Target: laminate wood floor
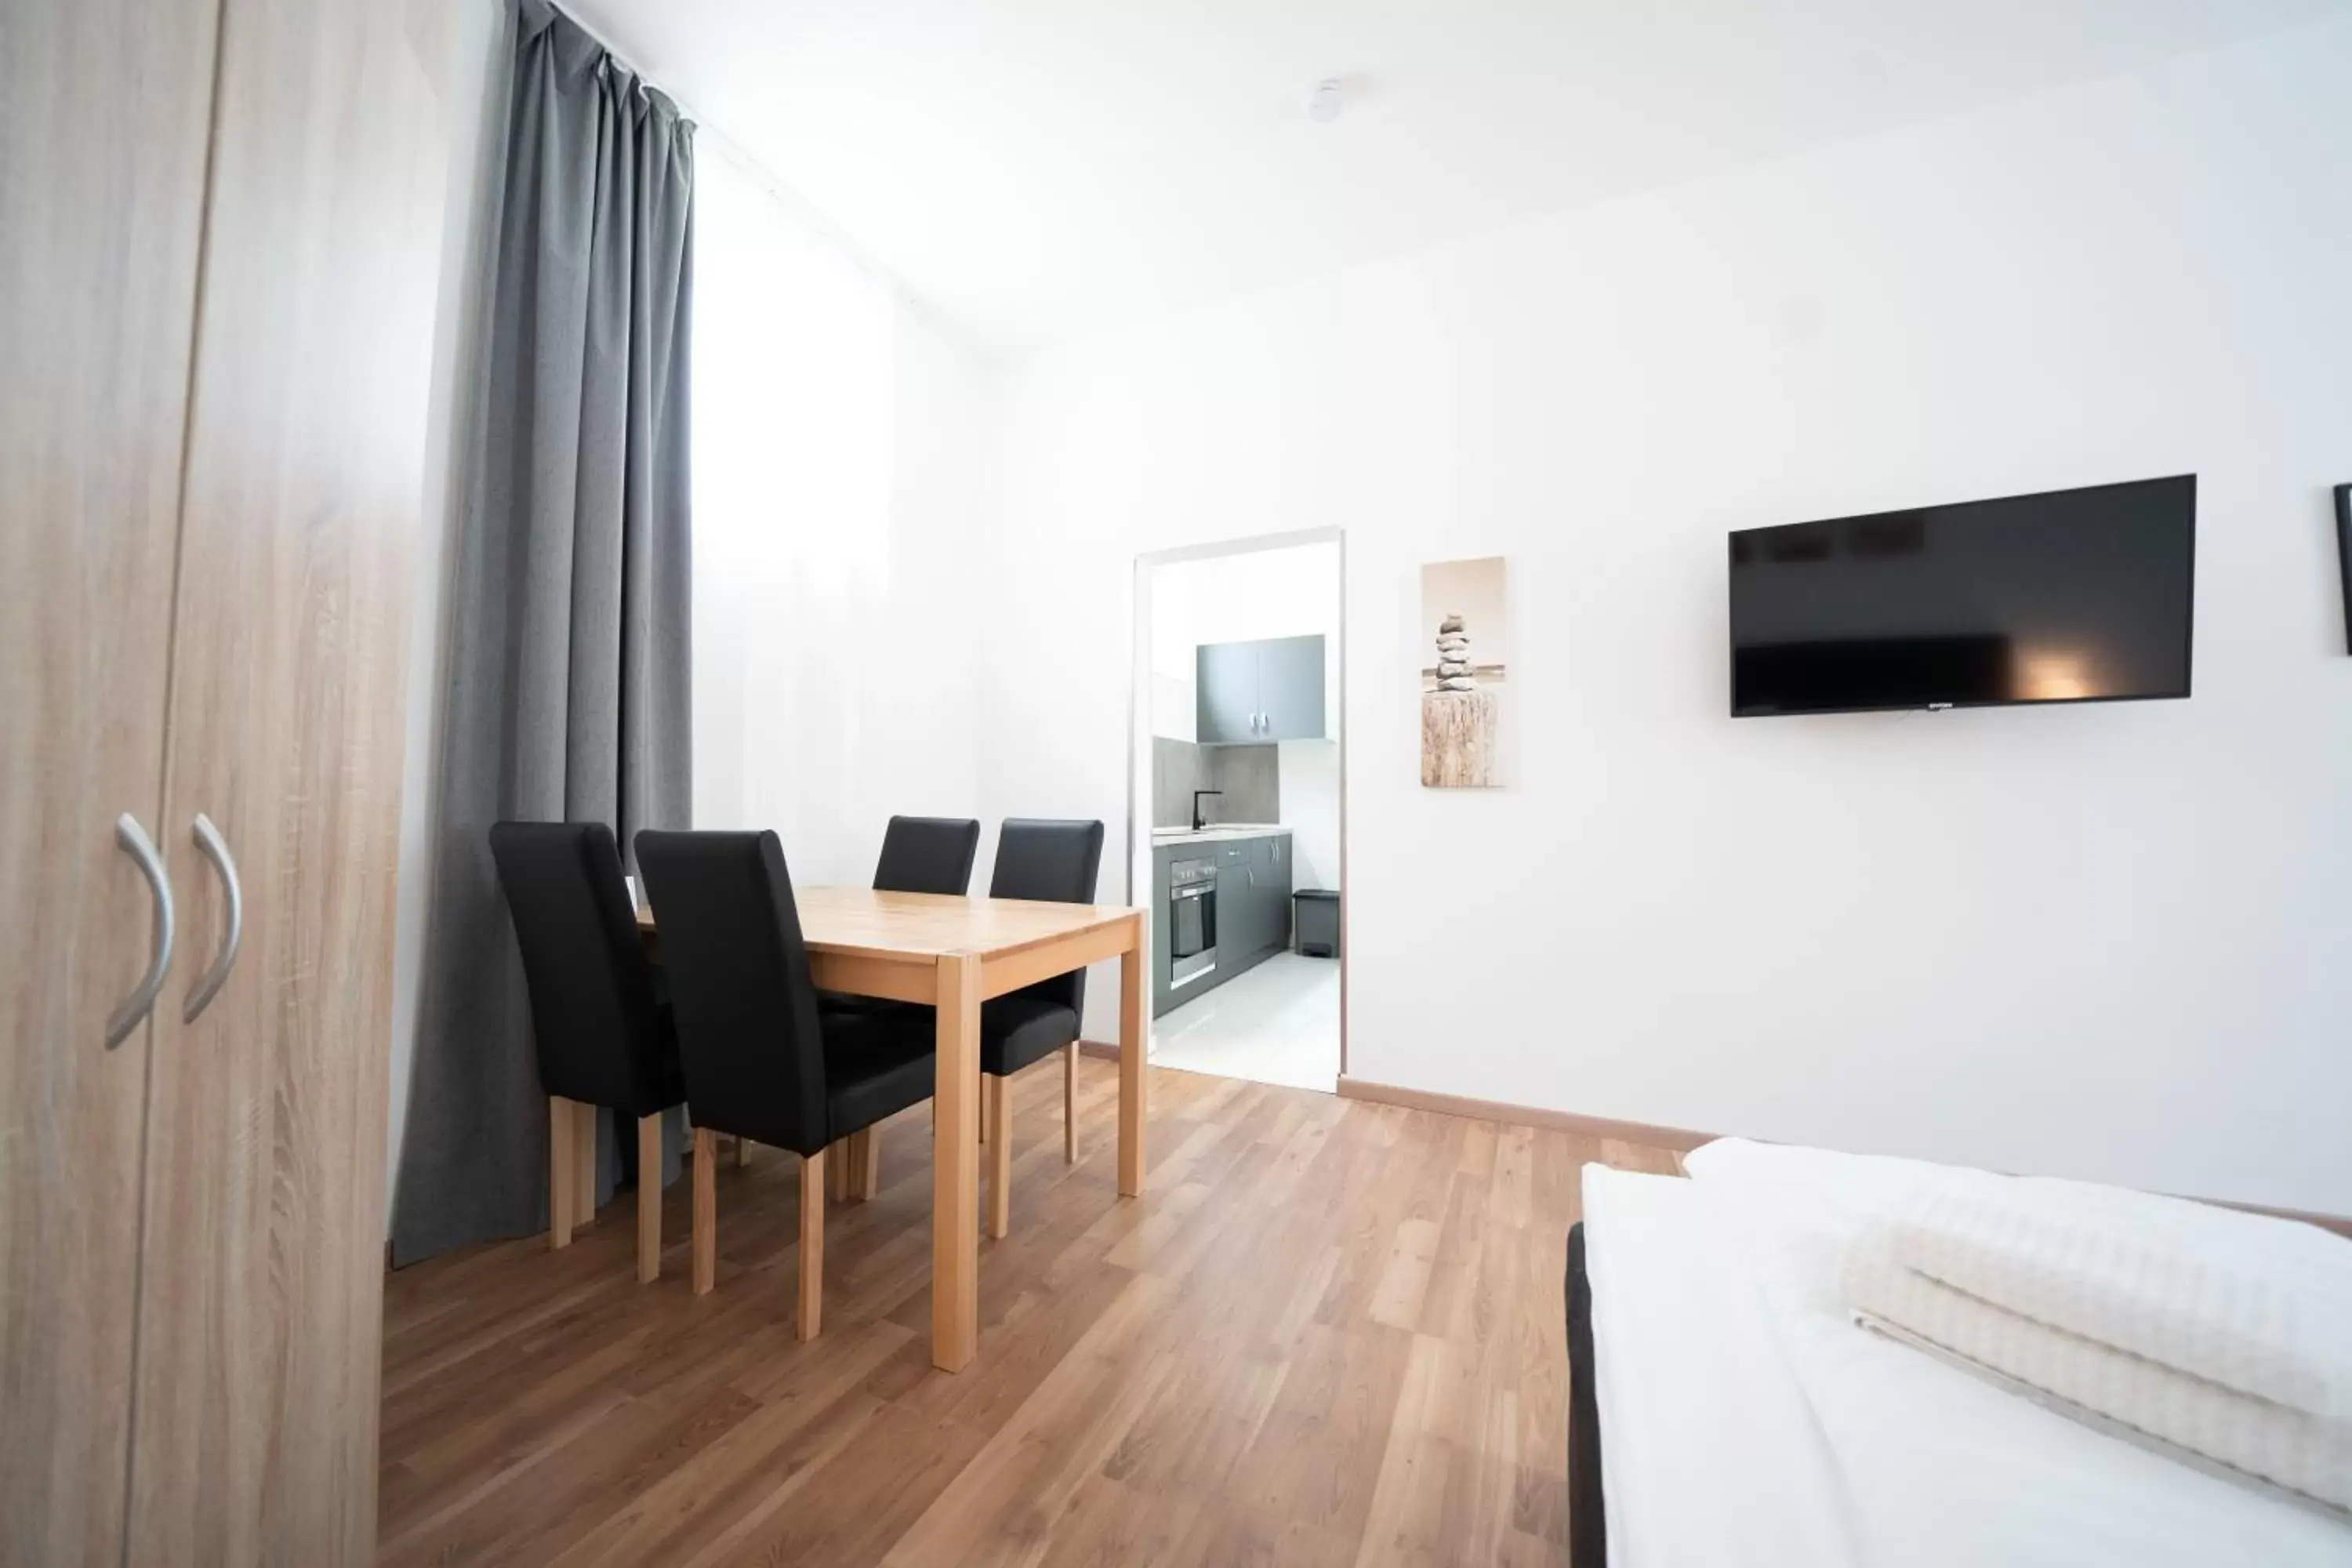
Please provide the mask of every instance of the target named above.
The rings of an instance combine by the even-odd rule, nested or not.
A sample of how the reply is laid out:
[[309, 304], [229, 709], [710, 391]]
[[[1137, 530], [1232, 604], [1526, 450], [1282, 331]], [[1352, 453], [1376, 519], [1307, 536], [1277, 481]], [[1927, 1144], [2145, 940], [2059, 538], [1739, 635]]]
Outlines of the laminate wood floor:
[[634, 1282], [634, 1196], [624, 1193], [562, 1254], [537, 1237], [431, 1261], [388, 1279], [379, 1554], [383, 1563], [727, 1564], [1559, 1564], [1566, 1560], [1564, 1257], [1585, 1161], [1672, 1172], [1671, 1152], [1154, 1068], [1149, 1195], [1126, 1203], [1115, 1196], [1116, 1064], [1080, 1062], [1081, 1163], [1063, 1163], [1057, 1061], [1016, 1079], [1013, 1233], [982, 1247], [980, 1353], [961, 1375], [934, 1373], [927, 1355], [930, 1124], [922, 1106], [885, 1126], [880, 1196], [828, 1209], [824, 1333], [806, 1346], [793, 1341], [798, 1159], [761, 1148], [744, 1171], [720, 1162], [719, 1288], [698, 1300], [688, 1289], [687, 1182], [667, 1193], [662, 1279]]

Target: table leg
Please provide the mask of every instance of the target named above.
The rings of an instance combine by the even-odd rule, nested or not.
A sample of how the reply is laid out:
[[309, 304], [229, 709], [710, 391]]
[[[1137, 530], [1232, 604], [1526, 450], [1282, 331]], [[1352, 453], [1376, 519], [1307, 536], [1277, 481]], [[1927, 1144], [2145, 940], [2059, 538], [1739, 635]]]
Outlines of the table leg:
[[1139, 1196], [1143, 1194], [1145, 1178], [1146, 1083], [1148, 1029], [1146, 953], [1143, 918], [1139, 914], [1133, 921], [1133, 941], [1120, 959], [1121, 996], [1120, 1078], [1118, 1186], [1121, 1196]]
[[959, 1371], [970, 1362], [976, 1349], [978, 1246], [979, 1031], [981, 963], [977, 957], [947, 953], [939, 960], [936, 1017], [932, 1322], [934, 1366], [947, 1372]]

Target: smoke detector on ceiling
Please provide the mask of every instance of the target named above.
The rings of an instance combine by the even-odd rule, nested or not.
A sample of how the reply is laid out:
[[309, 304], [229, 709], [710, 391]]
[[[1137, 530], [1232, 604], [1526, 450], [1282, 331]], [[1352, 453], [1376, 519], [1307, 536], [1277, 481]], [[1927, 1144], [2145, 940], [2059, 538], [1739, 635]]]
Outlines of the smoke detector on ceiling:
[[1319, 82], [1310, 96], [1307, 105], [1307, 117], [1319, 123], [1328, 123], [1339, 118], [1344, 107], [1344, 86], [1341, 78], [1328, 78]]

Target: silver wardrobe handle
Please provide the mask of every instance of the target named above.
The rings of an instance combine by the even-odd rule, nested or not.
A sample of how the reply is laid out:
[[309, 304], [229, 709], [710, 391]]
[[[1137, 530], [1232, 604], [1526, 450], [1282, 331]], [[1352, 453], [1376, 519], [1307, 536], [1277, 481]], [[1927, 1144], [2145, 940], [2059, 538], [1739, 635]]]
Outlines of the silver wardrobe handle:
[[119, 816], [114, 827], [117, 845], [133, 859], [149, 884], [154, 906], [154, 932], [149, 969], [130, 995], [117, 1007], [107, 1021], [106, 1048], [114, 1049], [149, 1013], [162, 986], [171, 961], [174, 932], [173, 905], [167, 874], [152, 841], [133, 816], [127, 813]]
[[234, 858], [217, 827], [200, 811], [194, 819], [193, 835], [196, 846], [215, 868], [224, 885], [227, 900], [227, 927], [213, 964], [191, 991], [184, 1007], [184, 1023], [194, 1023], [224, 984], [237, 957], [242, 935], [242, 890]]

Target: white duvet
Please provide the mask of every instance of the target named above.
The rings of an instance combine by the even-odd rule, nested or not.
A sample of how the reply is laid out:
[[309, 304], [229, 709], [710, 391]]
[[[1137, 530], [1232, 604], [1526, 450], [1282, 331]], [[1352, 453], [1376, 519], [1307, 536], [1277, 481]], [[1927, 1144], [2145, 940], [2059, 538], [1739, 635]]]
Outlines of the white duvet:
[[1587, 1167], [1584, 1184], [1611, 1560], [1619, 1568], [1676, 1564], [2050, 1564], [2352, 1565], [2352, 1524], [2116, 1439], [1925, 1354], [1855, 1327], [1839, 1286], [1841, 1258], [1857, 1235], [1938, 1189], [2002, 1180], [1922, 1163], [1724, 1142], [1689, 1155], [1690, 1182]]

